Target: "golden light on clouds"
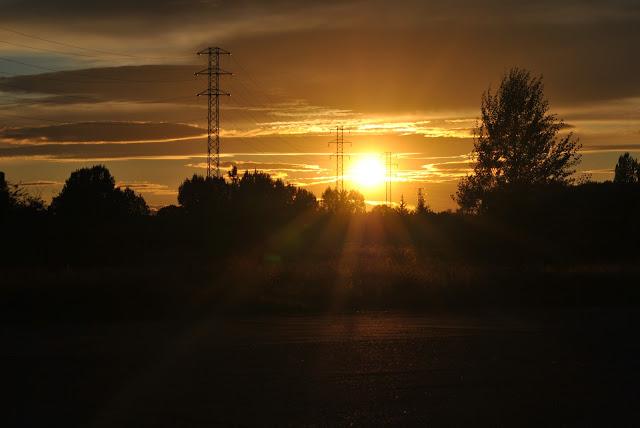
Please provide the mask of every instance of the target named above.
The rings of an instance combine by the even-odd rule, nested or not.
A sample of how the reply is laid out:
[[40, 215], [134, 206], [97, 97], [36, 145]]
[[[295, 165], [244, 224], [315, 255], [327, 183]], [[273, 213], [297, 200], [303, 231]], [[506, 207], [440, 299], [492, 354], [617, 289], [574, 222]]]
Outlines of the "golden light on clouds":
[[[76, 167], [105, 162], [122, 182], [144, 193], [150, 204], [176, 203], [174, 194], [183, 178], [201, 172], [206, 148], [206, 103], [194, 95], [202, 90], [202, 81], [192, 75], [203, 67], [194, 54], [211, 40], [234, 52], [222, 67], [235, 74], [222, 85], [231, 95], [222, 102], [221, 125], [223, 168], [235, 165], [241, 170], [261, 170], [319, 194], [335, 181], [335, 161], [331, 162], [328, 144], [337, 125], [344, 126], [350, 161], [345, 160], [347, 184], [361, 190], [370, 201], [382, 199], [386, 177], [382, 152], [395, 152], [398, 166], [391, 178], [395, 194], [415, 202], [416, 188], [424, 188], [433, 209], [456, 208], [450, 196], [459, 180], [470, 172], [474, 162], [468, 157], [483, 91], [496, 84], [506, 68], [519, 65], [544, 76], [552, 108], [582, 140], [583, 170], [598, 179], [610, 179], [617, 155], [623, 151], [639, 152], [640, 98], [637, 82], [640, 60], [629, 53], [640, 43], [636, 14], [627, 7], [633, 1], [595, 2], [556, 1], [553, 8], [512, 7], [505, 2], [479, 5], [467, 0], [462, 16], [459, 5], [419, 1], [397, 3], [344, 1], [308, 5], [303, 2], [234, 2], [157, 0], [153, 9], [144, 2], [130, 2], [125, 10], [116, 4], [97, 8], [79, 8], [77, 0], [60, 0], [55, 2], [37, 1], [40, 14], [33, 14], [31, 2], [11, 2], [3, 9], [4, 30], [0, 29], [0, 149], [0, 169], [14, 182], [58, 184], [42, 187], [47, 199]], [[151, 18], [162, 23], [152, 28], [146, 24]], [[551, 54], [549, 40], [560, 55]], [[532, 29], [543, 37], [530, 38]], [[68, 26], [69, 20], [86, 24]], [[378, 53], [384, 52], [384, 67]]]
[[262, 136], [275, 134], [290, 135], [322, 135], [334, 128], [337, 119], [341, 125], [353, 135], [420, 135], [426, 137], [471, 138], [476, 119], [470, 118], [433, 119], [427, 115], [403, 116], [388, 115], [384, 116], [370, 116], [348, 111], [324, 110], [317, 108], [310, 110], [305, 107], [299, 107], [303, 109], [295, 117], [292, 111], [287, 112], [292, 117], [288, 120], [282, 120], [282, 112], [275, 110], [268, 114], [277, 120], [266, 120], [249, 129], [243, 131], [236, 129], [227, 131], [227, 136]]

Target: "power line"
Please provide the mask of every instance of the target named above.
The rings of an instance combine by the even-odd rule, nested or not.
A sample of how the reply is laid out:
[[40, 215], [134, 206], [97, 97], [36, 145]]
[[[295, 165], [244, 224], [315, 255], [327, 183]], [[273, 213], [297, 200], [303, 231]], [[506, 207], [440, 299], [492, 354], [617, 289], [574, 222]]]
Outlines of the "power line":
[[[257, 78], [250, 73], [248, 69], [239, 62], [237, 57], [233, 56], [232, 55], [231, 60], [240, 71], [242, 75], [246, 77], [245, 81], [255, 88], [255, 92], [251, 89], [240, 80], [235, 81], [241, 86], [237, 89], [243, 89], [247, 92], [247, 96], [253, 100], [257, 99], [258, 103], [252, 103], [250, 104], [262, 107], [266, 110], [271, 111], [276, 110], [279, 103], [271, 98], [266, 91], [261, 90], [262, 86], [267, 86], [259, 83]], [[270, 137], [274, 137], [276, 139], [282, 144], [289, 148], [292, 153], [300, 150], [297, 143], [291, 139], [275, 131], [273, 134], [269, 134]], [[256, 123], [261, 122], [254, 118], [256, 117], [248, 110], [243, 112], [252, 118]], [[234, 98], [243, 98], [237, 94], [234, 94]], [[304, 156], [305, 159], [309, 159], [312, 157]]]
[[[244, 115], [252, 120], [256, 125], [263, 121], [257, 119], [255, 115], [252, 114], [250, 108], [247, 107], [251, 104], [244, 98], [240, 92], [236, 92], [233, 98], [245, 103], [245, 105], [239, 104], [234, 104], [237, 106], [244, 109], [242, 110], [238, 110], [238, 114]], [[272, 137], [276, 139], [285, 146], [292, 152], [298, 151], [299, 149], [294, 141], [289, 139], [290, 138], [285, 138], [276, 131], [276, 132], [264, 136]]]
[[12, 33], [36, 40], [37, 40], [56, 45], [84, 51], [98, 53], [104, 55], [129, 58], [148, 59], [160, 59], [183, 58], [189, 57], [186, 55], [171, 57], [149, 57], [117, 52], [85, 47], [73, 44], [63, 42], [26, 33], [5, 27], [0, 27], [0, 30]]
[[53, 49], [41, 48], [27, 45], [8, 41], [0, 40], [0, 43], [16, 47], [24, 48], [38, 51], [55, 53], [59, 54], [76, 56], [88, 58], [96, 58], [97, 56], [92, 55], [88, 54], [84, 54], [75, 52], [69, 52], [61, 51]]
[[[146, 83], [150, 84], [161, 83], [175, 83], [192, 81], [189, 79], [167, 80], [136, 80], [116, 78], [110, 77], [96, 76], [89, 74], [84, 70], [61, 70], [35, 64], [25, 62], [5, 57], [0, 57], [0, 60], [38, 69], [55, 73], [61, 73], [66, 72], [89, 76], [89, 80], [82, 82], [75, 82], [78, 83], [95, 83], [95, 81], [106, 81], [132, 83]], [[53, 80], [64, 80], [62, 79], [57, 79], [53, 78]], [[10, 76], [13, 77], [22, 77], [20, 76]]]
[[[238, 84], [247, 91], [248, 96], [252, 98], [258, 98], [258, 104], [254, 104], [269, 110], [274, 110], [279, 103], [269, 96], [267, 92], [260, 89], [262, 87], [267, 85], [262, 85], [252, 73], [238, 61], [237, 57], [230, 57], [235, 66], [239, 68], [243, 75], [247, 78], [246, 81], [250, 83], [255, 88], [255, 92], [253, 91], [240, 80], [236, 80]], [[274, 133], [273, 136], [284, 143], [284, 144], [295, 145], [295, 143], [279, 133]]]
[[[79, 95], [63, 93], [50, 93], [47, 97], [31, 98], [8, 97], [0, 95], [2, 99], [16, 101], [10, 105], [26, 105], [48, 104], [57, 97], [77, 99], [79, 103], [91, 103], [111, 101], [117, 102], [122, 100], [115, 99], [111, 100], [102, 100], [93, 98], [89, 95]], [[161, 97], [151, 98], [125, 99], [127, 101], [150, 104], [171, 101], [192, 99], [192, 94], [187, 96]], [[19, 89], [18, 87], [9, 85], [3, 83], [4, 86], [10, 86], [14, 88]], [[1, 105], [8, 105], [10, 104], [0, 104]]]
[[231, 55], [230, 52], [224, 50], [218, 47], [209, 47], [198, 52], [197, 55], [207, 55], [208, 61], [208, 68], [195, 73], [195, 75], [208, 75], [208, 85], [207, 89], [197, 94], [196, 96], [207, 95], [208, 99], [208, 115], [207, 120], [208, 124], [207, 135], [207, 178], [211, 177], [212, 161], [215, 165], [215, 173], [216, 177], [220, 177], [220, 96], [229, 96], [231, 94], [220, 89], [220, 76], [225, 75], [230, 75], [231, 73], [221, 69], [220, 64], [220, 55]]

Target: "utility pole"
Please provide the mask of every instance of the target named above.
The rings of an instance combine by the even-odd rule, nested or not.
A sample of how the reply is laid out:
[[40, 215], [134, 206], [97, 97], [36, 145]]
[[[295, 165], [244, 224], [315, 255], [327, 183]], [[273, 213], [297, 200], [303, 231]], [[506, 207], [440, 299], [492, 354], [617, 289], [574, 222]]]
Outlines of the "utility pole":
[[212, 168], [215, 168], [215, 176], [220, 178], [220, 96], [230, 96], [230, 93], [223, 91], [220, 87], [220, 76], [225, 75], [231, 75], [232, 73], [222, 70], [220, 59], [220, 55], [231, 55], [230, 52], [218, 47], [209, 47], [198, 52], [197, 55], [208, 55], [208, 68], [195, 73], [196, 76], [201, 75], [208, 75], [208, 88], [196, 95], [198, 96], [207, 95], [208, 99], [208, 115], [207, 119], [208, 123], [207, 136], [207, 178], [212, 177]]
[[[336, 126], [336, 137], [335, 141], [328, 143], [329, 147], [332, 144], [336, 144], [336, 150], [335, 154], [330, 155], [330, 158], [336, 157], [336, 190], [344, 191], [344, 143], [345, 145], [344, 136], [344, 126]], [[346, 142], [346, 144], [351, 144], [350, 142]]]
[[385, 152], [386, 179], [385, 182], [385, 204], [389, 207], [392, 203], [392, 187], [393, 169], [397, 168], [398, 164], [393, 161], [395, 157], [393, 152]]

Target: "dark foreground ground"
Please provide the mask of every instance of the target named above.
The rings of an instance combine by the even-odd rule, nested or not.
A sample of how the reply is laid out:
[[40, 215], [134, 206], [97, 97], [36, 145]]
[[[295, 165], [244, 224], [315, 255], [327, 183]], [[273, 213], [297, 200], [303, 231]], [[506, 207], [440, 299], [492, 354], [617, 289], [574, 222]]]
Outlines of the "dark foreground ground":
[[635, 426], [640, 423], [640, 349], [631, 312], [583, 311], [545, 317], [518, 316], [469, 318], [375, 313], [350, 315], [214, 319], [202, 321], [36, 325], [4, 324], [0, 333], [3, 394], [2, 426], [190, 427], [213, 426], [332, 426], [411, 425], [452, 426]]

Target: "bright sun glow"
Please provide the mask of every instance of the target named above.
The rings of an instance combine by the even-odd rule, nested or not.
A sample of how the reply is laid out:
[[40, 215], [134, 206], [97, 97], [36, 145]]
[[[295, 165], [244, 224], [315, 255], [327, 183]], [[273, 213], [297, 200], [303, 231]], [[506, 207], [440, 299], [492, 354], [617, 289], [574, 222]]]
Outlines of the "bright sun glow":
[[349, 175], [352, 181], [362, 187], [371, 187], [379, 185], [385, 181], [386, 173], [385, 167], [379, 156], [371, 155], [366, 155], [357, 160], [350, 169]]

